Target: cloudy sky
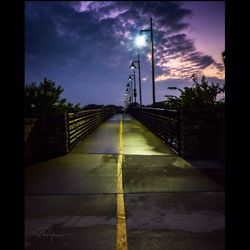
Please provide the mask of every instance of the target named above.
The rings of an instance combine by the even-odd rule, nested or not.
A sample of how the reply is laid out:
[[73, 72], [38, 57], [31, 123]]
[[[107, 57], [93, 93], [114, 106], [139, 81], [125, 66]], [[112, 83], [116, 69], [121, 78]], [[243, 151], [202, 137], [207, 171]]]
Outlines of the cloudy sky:
[[193, 85], [189, 77], [194, 73], [207, 76], [209, 81], [224, 83], [224, 66], [221, 59], [221, 54], [225, 47], [225, 3], [220, 1], [208, 2], [193, 2], [119, 1], [47, 2], [25, 2], [25, 84], [42, 81], [45, 76], [65, 88], [62, 97], [75, 104], [80, 102], [82, 106], [88, 104], [107, 104], [124, 105], [124, 97], [128, 76], [132, 73], [129, 68], [130, 62], [137, 59], [137, 54], [140, 54], [142, 83], [142, 104], [152, 104], [152, 83], [151, 72], [150, 39], [148, 33], [145, 47], [139, 48], [135, 45], [135, 38], [141, 29], [150, 29], [150, 17], [153, 17], [153, 25], [155, 57], [156, 102], [167, 99], [163, 96], [176, 93], [167, 89], [172, 85], [180, 88]]

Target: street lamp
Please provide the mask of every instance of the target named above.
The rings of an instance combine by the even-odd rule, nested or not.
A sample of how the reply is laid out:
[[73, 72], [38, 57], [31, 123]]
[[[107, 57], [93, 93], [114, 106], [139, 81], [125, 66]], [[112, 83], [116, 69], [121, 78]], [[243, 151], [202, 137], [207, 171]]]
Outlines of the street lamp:
[[127, 87], [129, 95], [129, 102], [132, 103], [133, 101], [132, 87], [132, 83], [127, 83]]
[[145, 37], [141, 34], [135, 38], [135, 42], [136, 46], [141, 47], [145, 45], [146, 41]]
[[125, 97], [126, 100], [128, 100], [129, 94], [129, 90], [130, 89], [126, 88]]
[[141, 77], [140, 68], [140, 64], [139, 53], [138, 55], [138, 60], [133, 60], [130, 66], [130, 69], [134, 69], [137, 67], [133, 64], [136, 63], [138, 63], [139, 80], [139, 89], [140, 103], [140, 108], [142, 105], [141, 90]]
[[134, 93], [134, 99], [136, 104], [136, 95], [137, 97], [136, 88], [136, 83], [135, 74], [135, 70], [133, 70], [133, 75], [129, 75], [128, 81], [129, 80], [131, 83], [132, 81], [132, 76], [134, 80], [134, 87], [133, 91]]
[[126, 90], [124, 101], [126, 109], [127, 107], [127, 105], [128, 95]]
[[[150, 19], [150, 29], [146, 30], [140, 30], [140, 34], [141, 36], [143, 32], [150, 32], [150, 42], [151, 52], [152, 68], [152, 80], [153, 96], [153, 107], [155, 107], [155, 85], [154, 68], [154, 54], [153, 39], [153, 35], [152, 20], [152, 16]], [[139, 38], [136, 39], [136, 44], [140, 46], [141, 45], [143, 44], [143, 40], [145, 40], [142, 36], [139, 40]]]

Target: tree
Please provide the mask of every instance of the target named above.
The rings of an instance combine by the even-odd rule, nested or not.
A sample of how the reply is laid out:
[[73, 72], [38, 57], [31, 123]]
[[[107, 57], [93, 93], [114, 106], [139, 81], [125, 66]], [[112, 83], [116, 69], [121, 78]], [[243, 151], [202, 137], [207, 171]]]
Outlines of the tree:
[[111, 104], [107, 105], [106, 104], [105, 108], [113, 109], [116, 113], [123, 113], [124, 112], [124, 108], [122, 106], [118, 106]]
[[56, 87], [54, 82], [45, 78], [38, 86], [36, 83], [31, 83], [30, 85], [26, 85], [24, 89], [25, 107], [25, 114], [37, 113], [41, 113], [64, 112], [77, 112], [81, 110], [80, 103], [74, 105], [70, 103], [67, 103], [66, 99], [59, 97], [64, 90], [60, 85]]
[[80, 103], [79, 103], [75, 105], [71, 103], [61, 102], [63, 103], [58, 103], [60, 104], [56, 107], [56, 111], [59, 112], [69, 112], [73, 113], [75, 112], [79, 112], [83, 110], [84, 109], [80, 107]]
[[104, 108], [104, 105], [92, 104], [87, 104], [89, 105], [85, 105], [83, 108], [83, 110], [89, 110], [96, 109], [100, 109]]
[[210, 86], [208, 82], [205, 77], [206, 76], [203, 76], [200, 83], [198, 78], [196, 74], [193, 74], [191, 77], [194, 82], [193, 86], [191, 87], [185, 87], [184, 90], [174, 87], [169, 87], [169, 89], [176, 89], [180, 91], [181, 93], [179, 97], [167, 96], [166, 107], [172, 109], [193, 109], [212, 108], [218, 106], [217, 95], [224, 92], [224, 85], [222, 88], [217, 82], [216, 84], [212, 82]]
[[166, 95], [164, 96], [168, 98], [167, 99], [165, 103], [165, 108], [169, 110], [171, 110], [180, 109], [181, 107], [181, 102], [179, 98], [175, 96], [171, 95]]
[[134, 103], [129, 103], [127, 107], [127, 109], [132, 108], [134, 108], [139, 107], [139, 103], [135, 102], [137, 103], [132, 102]]

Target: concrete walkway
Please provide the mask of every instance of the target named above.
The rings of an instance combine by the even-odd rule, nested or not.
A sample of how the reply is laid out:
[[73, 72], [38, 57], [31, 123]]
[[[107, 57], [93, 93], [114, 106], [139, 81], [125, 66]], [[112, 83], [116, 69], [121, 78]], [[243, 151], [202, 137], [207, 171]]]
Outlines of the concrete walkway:
[[67, 155], [27, 167], [25, 175], [25, 250], [37, 249], [55, 250], [64, 249], [70, 250], [87, 249], [116, 249], [117, 203], [116, 196], [117, 188], [117, 164], [119, 152], [119, 142], [120, 120], [122, 115], [123, 158], [122, 167], [123, 174], [124, 200], [126, 215], [126, 228], [128, 249], [140, 249], [201, 250], [224, 250], [224, 191], [223, 187], [206, 176], [198, 169], [177, 155], [163, 142], [140, 123], [127, 114], [113, 116], [77, 145], [72, 152]]

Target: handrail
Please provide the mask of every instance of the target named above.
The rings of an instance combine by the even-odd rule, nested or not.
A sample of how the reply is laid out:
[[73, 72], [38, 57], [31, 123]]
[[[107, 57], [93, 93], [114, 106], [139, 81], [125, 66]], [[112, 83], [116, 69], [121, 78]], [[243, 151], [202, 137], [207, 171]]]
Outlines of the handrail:
[[73, 148], [81, 139], [92, 131], [99, 125], [107, 119], [114, 114], [114, 109], [105, 108], [103, 109], [97, 109], [82, 111], [75, 113], [68, 113], [68, 144], [69, 150], [72, 150]]
[[180, 115], [179, 111], [175, 110], [168, 110], [156, 108], [130, 108], [129, 111], [132, 115], [140, 121], [153, 132], [163, 139], [166, 143], [178, 153], [180, 154], [181, 150], [180, 133]]

